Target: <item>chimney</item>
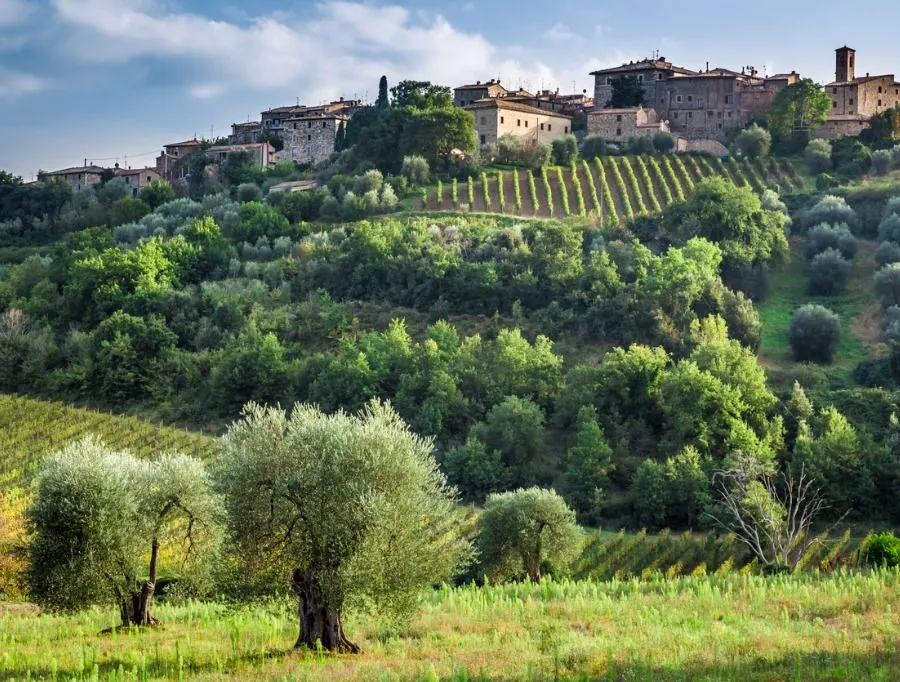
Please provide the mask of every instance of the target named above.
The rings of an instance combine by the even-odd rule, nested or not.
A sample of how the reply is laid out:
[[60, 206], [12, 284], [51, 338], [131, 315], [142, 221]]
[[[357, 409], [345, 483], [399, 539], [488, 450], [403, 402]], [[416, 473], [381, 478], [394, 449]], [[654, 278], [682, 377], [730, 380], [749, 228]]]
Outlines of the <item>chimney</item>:
[[481, 81], [479, 80], [477, 80], [476, 83], [476, 85], [481, 85]]
[[709, 61], [707, 61], [706, 64], [706, 72], [709, 72]]

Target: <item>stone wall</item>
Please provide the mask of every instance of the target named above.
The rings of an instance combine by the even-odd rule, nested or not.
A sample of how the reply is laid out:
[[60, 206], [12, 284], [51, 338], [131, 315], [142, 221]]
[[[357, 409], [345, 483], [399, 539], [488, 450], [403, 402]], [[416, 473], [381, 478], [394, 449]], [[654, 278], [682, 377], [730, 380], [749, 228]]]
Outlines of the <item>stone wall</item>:
[[501, 136], [510, 135], [518, 138], [524, 142], [549, 144], [555, 139], [571, 133], [571, 120], [548, 112], [529, 112], [508, 108], [496, 107], [469, 109], [475, 118], [476, 135], [481, 146], [497, 143]]
[[599, 74], [595, 76], [594, 104], [599, 108], [605, 107], [612, 97], [613, 91], [612, 81], [621, 76], [635, 76], [643, 87], [644, 93], [644, 107], [655, 108], [662, 103], [664, 85], [670, 72], [662, 69], [654, 68], [648, 66], [648, 68], [632, 70], [621, 74]]
[[587, 116], [587, 131], [589, 135], [598, 135], [613, 141], [623, 141], [635, 137], [655, 134], [668, 129], [665, 123], [658, 121], [656, 112], [652, 109], [633, 108], [635, 109], [598, 109], [590, 112]]
[[292, 121], [288, 123], [282, 133], [284, 144], [283, 152], [279, 153], [279, 158], [287, 158], [303, 164], [316, 164], [328, 159], [334, 151], [335, 140], [339, 126], [343, 119], [336, 117], [326, 117]]
[[859, 135], [868, 125], [868, 120], [864, 117], [859, 117], [853, 118], [849, 117], [845, 119], [830, 119], [824, 124], [813, 131], [812, 137], [821, 139], [834, 140], [843, 137], [854, 137]]

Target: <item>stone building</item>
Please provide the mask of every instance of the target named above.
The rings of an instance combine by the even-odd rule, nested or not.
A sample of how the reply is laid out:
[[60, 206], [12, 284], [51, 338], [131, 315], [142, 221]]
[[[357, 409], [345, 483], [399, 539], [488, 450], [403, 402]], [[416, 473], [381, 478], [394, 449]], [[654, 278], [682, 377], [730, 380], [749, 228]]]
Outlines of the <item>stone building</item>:
[[298, 163], [314, 165], [328, 159], [335, 149], [336, 137], [342, 123], [345, 127], [350, 118], [346, 115], [321, 113], [313, 115], [299, 116], [288, 120], [281, 134], [284, 145], [284, 149], [276, 155], [281, 159], [290, 159]]
[[669, 132], [669, 127], [665, 121], [659, 121], [655, 109], [635, 108], [623, 108], [595, 109], [587, 113], [587, 131], [589, 135], [600, 135], [612, 141], [624, 141], [630, 138], [651, 135], [661, 132]]
[[261, 129], [261, 121], [238, 123], [233, 123], [231, 127], [232, 131], [228, 138], [229, 144], [250, 144], [258, 142]]
[[480, 100], [508, 96], [511, 92], [501, 85], [499, 80], [492, 79], [483, 83], [479, 80], [474, 84], [460, 86], [454, 89], [454, 106], [463, 107], [471, 105]]
[[39, 180], [52, 179], [62, 180], [70, 185], [74, 191], [79, 191], [102, 182], [104, 174], [110, 172], [102, 167], [94, 165], [85, 165], [80, 167], [73, 167], [55, 171], [43, 172], [39, 173]]
[[195, 138], [190, 140], [165, 145], [160, 155], [156, 160], [156, 169], [159, 176], [171, 182], [186, 177], [188, 170], [183, 160], [191, 154], [200, 149], [203, 142]]
[[266, 131], [279, 136], [290, 127], [289, 124], [308, 117], [330, 114], [351, 117], [364, 106], [360, 100], [345, 100], [343, 97], [336, 101], [313, 107], [299, 104], [266, 110], [261, 113], [260, 131]]
[[815, 131], [815, 136], [830, 139], [834, 139], [845, 136], [856, 136], [866, 128], [871, 117], [888, 109], [900, 106], [900, 85], [893, 74], [877, 75], [873, 76], [868, 73], [863, 77], [856, 77], [856, 50], [845, 46], [836, 50], [835, 71], [835, 81], [825, 86], [825, 91], [831, 100], [831, 108], [826, 123]]
[[160, 175], [156, 169], [147, 167], [134, 169], [130, 168], [124, 169], [119, 167], [118, 162], [113, 169], [113, 174], [117, 177], [122, 177], [132, 193], [132, 196], [137, 196], [141, 189], [151, 184], [153, 180], [160, 179]]
[[208, 158], [218, 163], [225, 162], [230, 155], [237, 153], [246, 152], [249, 156], [252, 163], [265, 169], [273, 163], [274, 163], [275, 151], [274, 147], [268, 142], [257, 143], [234, 145], [218, 145], [207, 148], [204, 152]]
[[594, 111], [600, 110], [612, 97], [614, 80], [623, 76], [636, 78], [644, 93], [644, 107], [655, 112], [657, 120], [665, 122], [673, 134], [689, 139], [724, 139], [731, 129], [742, 128], [750, 121], [763, 116], [777, 94], [788, 85], [799, 81], [800, 77], [796, 72], [768, 77], [760, 76], [752, 66], [739, 72], [721, 68], [694, 71], [676, 66], [660, 57], [593, 72], [595, 78]]
[[465, 107], [475, 118], [476, 134], [481, 146], [488, 144], [496, 144], [502, 135], [511, 135], [518, 138], [524, 143], [550, 143], [555, 139], [571, 133], [572, 117], [564, 114], [544, 110], [504, 98], [497, 97], [479, 100]]

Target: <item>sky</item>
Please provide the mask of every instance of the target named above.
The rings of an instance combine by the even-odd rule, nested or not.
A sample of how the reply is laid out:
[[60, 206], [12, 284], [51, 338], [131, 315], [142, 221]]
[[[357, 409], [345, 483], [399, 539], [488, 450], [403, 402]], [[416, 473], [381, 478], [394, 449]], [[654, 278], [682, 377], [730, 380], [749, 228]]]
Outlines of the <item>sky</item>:
[[343, 97], [374, 100], [382, 73], [392, 84], [404, 79], [428, 80], [450, 86], [498, 77], [506, 85], [571, 93], [594, 89], [590, 71], [658, 54], [686, 68], [753, 66], [770, 74], [794, 70], [823, 83], [834, 79], [834, 49], [845, 44], [857, 49], [857, 73], [900, 73], [900, 60], [890, 31], [870, 31], [868, 13], [838, 0], [756, 0], [752, 3], [655, 0], [612, 2], [603, 0], [243, 0], [0, 0], [0, 167], [30, 180], [39, 170], [53, 170], [89, 162], [137, 167], [151, 165], [164, 144], [199, 136], [228, 135], [232, 123], [258, 119], [262, 109], [296, 103], [315, 104]]

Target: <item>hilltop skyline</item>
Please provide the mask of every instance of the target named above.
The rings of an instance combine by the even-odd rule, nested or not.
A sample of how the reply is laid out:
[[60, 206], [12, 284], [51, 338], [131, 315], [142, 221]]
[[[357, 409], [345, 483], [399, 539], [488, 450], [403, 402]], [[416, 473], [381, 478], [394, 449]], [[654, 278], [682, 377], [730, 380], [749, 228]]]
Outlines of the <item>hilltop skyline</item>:
[[554, 2], [467, 2], [450, 5], [429, 0], [397, 2], [291, 2], [268, 0], [221, 5], [207, 0], [9, 0], [0, 5], [0, 131], [4, 138], [2, 166], [30, 180], [38, 169], [50, 170], [92, 161], [137, 166], [150, 165], [163, 144], [193, 136], [228, 135], [230, 123], [257, 119], [262, 109], [298, 102], [316, 104], [343, 96], [374, 100], [379, 76], [385, 73], [392, 84], [410, 77], [451, 86], [498, 77], [507, 85], [593, 92], [590, 71], [659, 54], [687, 68], [754, 66], [770, 74], [793, 69], [824, 84], [833, 78], [835, 48], [847, 43], [858, 50], [858, 74], [896, 72], [888, 37], [871, 36], [865, 19], [851, 15], [832, 20], [834, 3], [799, 2], [789, 6], [762, 0], [752, 18], [737, 18], [708, 4], [674, 15], [668, 4], [651, 0], [640, 13], [625, 7], [586, 7], [574, 0]]

